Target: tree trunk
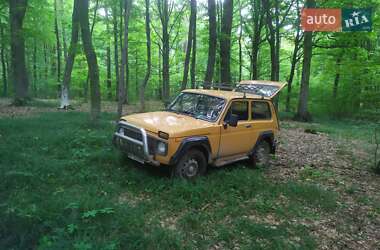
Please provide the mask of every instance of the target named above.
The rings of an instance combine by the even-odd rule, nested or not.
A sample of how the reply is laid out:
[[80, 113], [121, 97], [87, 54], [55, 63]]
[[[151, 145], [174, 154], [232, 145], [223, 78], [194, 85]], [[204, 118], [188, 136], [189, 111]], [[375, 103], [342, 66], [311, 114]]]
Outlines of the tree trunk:
[[[90, 33], [91, 38], [92, 40], [92, 35], [94, 30], [97, 19], [97, 15], [99, 4], [99, 0], [96, 0], [95, 8], [94, 9], [93, 18], [91, 26]], [[88, 72], [84, 88], [84, 96], [85, 102], [87, 102], [88, 94], [88, 90], [89, 86], [90, 76]]]
[[[67, 48], [67, 43], [65, 27], [64, 23], [63, 23], [61, 18], [58, 18], [59, 21], [58, 21], [61, 26], [62, 40], [63, 47], [63, 51], [64, 61], [66, 61], [68, 53]], [[64, 7], [64, 2], [61, 0], [57, 0], [60, 2], [57, 2], [58, 6], [57, 4], [58, 17], [60, 17], [64, 15], [64, 11], [63, 13]]]
[[[108, 100], [112, 100], [112, 82], [111, 63], [111, 43], [109, 39], [107, 39], [106, 56], [107, 74], [107, 81], [106, 79], [107, 87], [107, 92]], [[109, 21], [108, 9], [106, 6], [105, 9], [106, 28], [107, 34], [110, 34]]]
[[139, 78], [139, 66], [138, 68], [139, 63], [138, 58], [139, 60], [138, 55], [138, 48], [136, 48], [135, 51], [135, 92], [138, 97], [139, 91], [139, 82], [138, 84]]
[[[280, 14], [279, 11], [280, 7], [279, 4], [279, 0], [275, 0], [275, 62], [274, 60], [275, 68], [274, 77], [275, 81], [279, 81], [280, 77], [280, 49], [281, 45], [280, 28], [280, 23], [279, 18]], [[276, 105], [278, 106], [278, 98], [277, 101]], [[279, 95], [276, 96], [279, 97]]]
[[142, 113], [145, 109], [145, 90], [149, 80], [151, 72], [151, 40], [150, 19], [150, 0], [145, 0], [145, 20], [146, 38], [147, 58], [147, 67], [145, 76], [140, 89], [140, 110]]
[[100, 115], [101, 105], [100, 91], [99, 80], [99, 70], [98, 66], [96, 53], [93, 46], [92, 42], [91, 33], [89, 26], [89, 16], [88, 14], [89, 0], [76, 0], [80, 2], [79, 3], [80, 14], [79, 15], [81, 31], [82, 40], [84, 52], [86, 56], [88, 67], [90, 81], [90, 85], [91, 91], [90, 90], [91, 110], [91, 117], [92, 121], [97, 121]]
[[[306, 31], [308, 32], [304, 32], [304, 40], [303, 45], [304, 49], [304, 54], [302, 71], [301, 84], [300, 93], [299, 97], [298, 110], [295, 118], [298, 120], [308, 122], [306, 121], [311, 121], [311, 116], [308, 110], [308, 106], [309, 84], [310, 74], [312, 54], [312, 37], [313, 33], [310, 31]], [[304, 7], [313, 8], [315, 5], [315, 0], [307, 0]]]
[[160, 44], [158, 42], [158, 70], [159, 84], [158, 91], [159, 99], [162, 100], [163, 100], [163, 93], [162, 95], [163, 90], [162, 73], [162, 49]]
[[231, 84], [231, 72], [230, 68], [231, 46], [231, 34], [233, 15], [233, 0], [224, 0], [223, 5], [223, 11], [221, 28], [220, 45], [220, 49], [221, 71], [220, 73], [221, 77], [221, 82], [227, 84]]
[[4, 29], [0, 24], [0, 39], [1, 37], [0, 57], [2, 69], [2, 73], [3, 89], [3, 95], [5, 98], [8, 94], [8, 86], [7, 73], [7, 69], [5, 55], [5, 38]]
[[54, 20], [55, 24], [54, 24], [56, 40], [56, 45], [57, 63], [57, 83], [58, 89], [59, 89], [61, 81], [61, 46], [59, 33], [58, 18], [58, 11], [57, 0], [55, 0], [54, 3], [55, 18]]
[[65, 68], [61, 94], [61, 103], [60, 107], [61, 109], [65, 109], [69, 108], [70, 104], [69, 99], [69, 88], [71, 80], [71, 75], [72, 71], [77, 50], [79, 34], [80, 23], [79, 22], [79, 12], [78, 7], [79, 9], [78, 2], [80, 0], [75, 0], [74, 2], [72, 18], [72, 27], [70, 47], [67, 56]]
[[341, 65], [340, 67], [341, 61], [343, 54], [341, 54], [337, 57], [336, 62], [336, 73], [334, 81], [333, 92], [333, 99], [336, 100], [337, 98], [338, 93], [338, 89], [340, 78], [340, 71]]
[[204, 81], [206, 85], [210, 85], [213, 81], [214, 70], [216, 57], [217, 35], [217, 30], [216, 9], [216, 5], [215, 0], [208, 0], [208, 5], [209, 27], [209, 40], [208, 57], [206, 73]]
[[[196, 19], [196, 0], [191, 0], [190, 4], [191, 8], [190, 18], [189, 22], [188, 35], [187, 42], [185, 59], [184, 66], [183, 78], [181, 88], [182, 90], [186, 89], [188, 80], [188, 76], [190, 60], [192, 47], [193, 43], [194, 23]], [[194, 7], [195, 5], [195, 9], [194, 11]]]
[[193, 17], [192, 28], [192, 56], [190, 70], [191, 84], [191, 88], [195, 89], [196, 79], [196, 44], [197, 40], [196, 31], [196, 27], [197, 7], [197, 1], [195, 0], [191, 0], [191, 5], [192, 13], [194, 13], [192, 19]]
[[251, 3], [253, 7], [254, 5], [252, 16], [253, 14], [254, 22], [254, 30], [252, 40], [252, 44], [251, 63], [252, 79], [257, 80], [259, 76], [259, 68], [258, 57], [260, 48], [261, 36], [262, 26], [263, 28], [264, 15], [261, 0], [251, 0]]
[[169, 59], [170, 47], [169, 42], [170, 44], [169, 30], [168, 32], [169, 19], [168, 0], [162, 0], [162, 4], [160, 0], [159, 0], [157, 1], [161, 13], [160, 17], [162, 26], [162, 69], [163, 91], [163, 99], [165, 104], [168, 104], [170, 95], [170, 63]]
[[295, 43], [292, 57], [291, 66], [289, 77], [288, 79], [286, 103], [286, 112], [290, 112], [290, 98], [292, 89], [292, 85], [294, 77], [297, 61], [298, 54], [299, 48], [299, 44], [298, 44], [300, 41], [296, 42]]
[[296, 28], [296, 36], [294, 42], [294, 46], [292, 58], [291, 63], [291, 67], [289, 77], [288, 79], [286, 103], [286, 112], [290, 112], [290, 100], [292, 88], [292, 85], [295, 73], [297, 63], [298, 63], [299, 58], [298, 56], [300, 48], [301, 39], [300, 22], [299, 1], [300, 0], [296, 0], [297, 17]]
[[239, 76], [238, 81], [240, 82], [242, 79], [242, 31], [243, 27], [242, 22], [242, 9], [241, 0], [239, 0], [239, 35], [238, 39], [239, 55]]
[[[216, 13], [217, 11], [217, 39], [219, 40], [219, 44], [220, 42], [221, 33], [222, 11], [222, 0], [217, 0]], [[221, 69], [221, 63], [220, 50], [219, 52], [219, 56], [216, 57], [216, 67], [215, 71], [217, 72], [216, 77], [216, 82], [221, 82], [221, 73], [220, 75]], [[220, 48], [220, 44], [219, 45], [219, 50]]]
[[117, 13], [116, 8], [113, 8], [113, 23], [114, 41], [114, 54], [115, 68], [116, 86], [116, 91], [115, 96], [117, 101], [118, 100], [119, 92], [119, 55], [118, 40], [118, 36], [119, 32], [118, 30]]
[[129, 32], [128, 28], [130, 9], [130, 0], [125, 0], [124, 11], [124, 37], [122, 53], [121, 58], [122, 56], [122, 62], [120, 66], [119, 88], [118, 107], [118, 116], [121, 117], [122, 115], [123, 109], [122, 111], [122, 106], [125, 102], [126, 94], [125, 83], [126, 79], [124, 78], [128, 78], [128, 76], [125, 71], [126, 71], [126, 66], [128, 63], [128, 32]]
[[35, 97], [37, 94], [37, 62], [37, 43], [36, 39], [34, 39], [33, 52], [33, 93]]
[[14, 103], [16, 105], [24, 105], [29, 97], [28, 91], [29, 83], [28, 75], [26, 67], [25, 52], [25, 44], [23, 28], [23, 23], [26, 11], [27, 5], [27, 0], [9, 0], [9, 13], [10, 21], [11, 43], [11, 55], [12, 79], [14, 83], [14, 92], [15, 90]]
[[271, 9], [271, 4], [269, 0], [263, 0], [263, 6], [265, 10], [266, 16], [266, 26], [267, 24], [269, 34], [268, 35], [268, 40], [270, 47], [271, 68], [271, 79], [272, 81], [276, 81], [276, 71], [277, 73], [276, 64], [276, 36], [275, 29], [273, 26], [273, 19]]

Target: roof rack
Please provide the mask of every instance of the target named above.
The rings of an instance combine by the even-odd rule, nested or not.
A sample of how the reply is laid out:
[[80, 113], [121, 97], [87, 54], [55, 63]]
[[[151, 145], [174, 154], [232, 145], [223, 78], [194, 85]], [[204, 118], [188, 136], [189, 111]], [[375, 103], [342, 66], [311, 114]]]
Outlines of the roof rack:
[[235, 83], [227, 84], [229, 83], [214, 83], [216, 82], [209, 83], [201, 81], [197, 82], [196, 83], [196, 88], [211, 89], [218, 90], [231, 91], [235, 90], [235, 88], [237, 84]]

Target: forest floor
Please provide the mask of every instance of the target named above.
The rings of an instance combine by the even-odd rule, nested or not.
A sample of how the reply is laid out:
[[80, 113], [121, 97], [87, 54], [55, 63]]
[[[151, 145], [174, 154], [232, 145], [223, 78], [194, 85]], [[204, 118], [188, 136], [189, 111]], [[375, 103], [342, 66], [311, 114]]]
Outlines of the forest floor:
[[[371, 135], [375, 124], [356, 121], [344, 121], [322, 120], [309, 124], [287, 121], [282, 122], [277, 154], [269, 167], [252, 170], [243, 162], [218, 169], [211, 169], [207, 175], [192, 183], [169, 179], [169, 169], [144, 166], [128, 161], [121, 161], [118, 153], [111, 144], [114, 114], [103, 113], [101, 123], [95, 126], [88, 122], [87, 106], [78, 102], [74, 105], [75, 111], [57, 111], [57, 101], [35, 100], [30, 107], [8, 107], [9, 100], [0, 100], [0, 238], [0, 249], [37, 247], [41, 249], [126, 249], [250, 249], [254, 248], [273, 249], [380, 249], [380, 177], [372, 171], [374, 147], [371, 143]], [[116, 104], [104, 103], [104, 110], [111, 112], [116, 108]], [[163, 106], [156, 102], [148, 102], [148, 108], [153, 110]], [[132, 104], [125, 107], [128, 112], [135, 112], [139, 109]]]

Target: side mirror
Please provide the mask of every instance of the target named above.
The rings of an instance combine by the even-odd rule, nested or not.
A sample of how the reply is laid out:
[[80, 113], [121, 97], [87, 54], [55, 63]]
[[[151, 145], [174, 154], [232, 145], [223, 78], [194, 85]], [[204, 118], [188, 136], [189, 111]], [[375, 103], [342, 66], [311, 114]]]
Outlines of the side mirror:
[[228, 125], [232, 127], [237, 127], [239, 118], [237, 115], [233, 114], [232, 113], [228, 121], [227, 122]]

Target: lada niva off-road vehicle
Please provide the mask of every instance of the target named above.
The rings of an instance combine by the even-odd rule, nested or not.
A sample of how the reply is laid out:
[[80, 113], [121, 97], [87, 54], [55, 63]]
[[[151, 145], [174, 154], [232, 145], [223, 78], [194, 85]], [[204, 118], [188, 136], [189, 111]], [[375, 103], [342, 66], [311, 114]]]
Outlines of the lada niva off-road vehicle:
[[270, 154], [275, 154], [275, 138], [279, 128], [279, 123], [275, 108], [272, 102], [273, 97], [287, 84], [278, 82], [264, 81], [242, 81], [231, 91], [212, 89], [190, 89], [182, 91], [172, 103], [163, 111], [128, 115], [121, 118], [113, 139], [116, 146], [129, 158], [142, 163], [146, 163], [158, 166], [162, 165], [172, 167], [173, 176], [188, 179], [192, 179], [205, 173], [208, 166], [222, 166], [234, 162], [246, 159], [251, 160], [252, 166], [269, 164]]

